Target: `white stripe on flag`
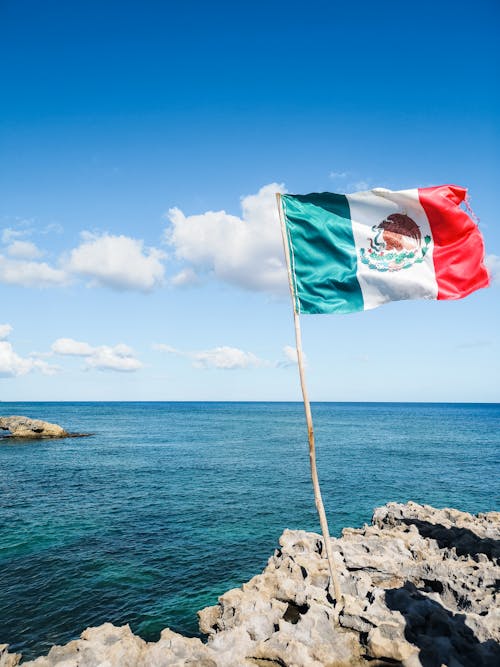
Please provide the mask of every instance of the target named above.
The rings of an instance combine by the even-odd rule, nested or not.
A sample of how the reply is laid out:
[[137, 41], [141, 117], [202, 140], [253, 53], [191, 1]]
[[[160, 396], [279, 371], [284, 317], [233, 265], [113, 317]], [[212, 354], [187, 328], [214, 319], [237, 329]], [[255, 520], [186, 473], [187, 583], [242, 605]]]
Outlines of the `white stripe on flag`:
[[370, 249], [370, 240], [374, 235], [372, 227], [379, 224], [389, 215], [395, 213], [405, 213], [415, 221], [420, 229], [423, 240], [426, 235], [431, 235], [429, 223], [419, 199], [417, 189], [394, 192], [378, 188], [371, 191], [359, 192], [346, 196], [349, 202], [353, 233], [357, 257], [357, 277], [362, 291], [365, 311], [390, 301], [408, 299], [437, 299], [438, 289], [432, 257], [433, 245], [432, 240], [422, 262], [416, 263], [408, 268], [392, 271], [381, 272], [368, 266], [361, 261], [360, 248]]

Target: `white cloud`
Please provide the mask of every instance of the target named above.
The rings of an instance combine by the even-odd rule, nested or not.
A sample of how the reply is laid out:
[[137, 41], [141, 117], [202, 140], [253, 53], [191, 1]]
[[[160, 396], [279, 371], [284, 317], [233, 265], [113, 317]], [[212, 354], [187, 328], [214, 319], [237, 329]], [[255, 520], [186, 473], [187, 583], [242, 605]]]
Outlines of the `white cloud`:
[[[82, 243], [70, 251], [69, 257], [60, 268], [56, 268], [45, 262], [33, 261], [43, 254], [33, 242], [19, 240], [17, 236], [25, 233], [9, 229], [3, 229], [3, 240], [10, 242], [6, 250], [9, 256], [0, 255], [0, 282], [25, 287], [57, 287], [69, 284], [75, 276], [90, 278], [90, 285], [108, 287], [120, 290], [138, 290], [146, 292], [162, 284], [164, 280], [164, 267], [162, 261], [166, 254], [155, 248], [145, 248], [142, 240], [106, 234], [99, 235], [86, 232], [82, 233]], [[187, 282], [191, 277], [187, 274], [178, 278], [178, 282]]]
[[74, 340], [70, 338], [59, 338], [52, 344], [51, 348], [53, 352], [60, 355], [83, 356], [89, 356], [93, 354], [95, 348], [94, 348], [87, 343]]
[[50, 223], [41, 228], [39, 224], [35, 224], [35, 219], [19, 219], [14, 223], [15, 227], [7, 227], [1, 230], [0, 239], [3, 244], [9, 244], [17, 240], [36, 235], [45, 235], [53, 233], [57, 234], [61, 234], [64, 230], [61, 224], [56, 222]]
[[10, 259], [0, 255], [0, 281], [7, 284], [25, 287], [53, 287], [66, 285], [69, 281], [69, 277], [65, 271], [51, 267], [46, 262], [41, 262]]
[[172, 354], [182, 354], [175, 348], [169, 345], [161, 343], [156, 344], [156, 343], [152, 345], [152, 349], [156, 350], [157, 351], [161, 351]]
[[24, 237], [31, 233], [29, 229], [25, 229], [3, 228], [1, 235], [1, 240], [3, 244], [8, 244], [14, 241]]
[[45, 352], [35, 351], [31, 351], [28, 356], [35, 359], [44, 359], [52, 357], [55, 353], [52, 351]]
[[4, 340], [9, 336], [14, 328], [9, 324], [0, 324], [0, 377], [15, 377], [25, 375], [34, 370], [38, 370], [46, 375], [53, 375], [59, 370], [56, 366], [50, 365], [48, 362], [36, 359], [22, 357], [15, 352], [11, 343]]
[[94, 347], [85, 342], [75, 340], [68, 338], [59, 338], [50, 346], [53, 352], [60, 355], [84, 357], [86, 362], [86, 368], [90, 369], [109, 370], [124, 372], [132, 372], [140, 369], [144, 365], [135, 357], [133, 349], [124, 344], [118, 344], [114, 346], [103, 345]]
[[129, 289], [147, 292], [163, 284], [164, 274], [164, 266], [161, 260], [165, 258], [165, 254], [157, 248], [145, 248], [142, 240], [136, 239], [121, 235], [116, 236], [105, 233], [101, 235], [84, 232], [82, 236], [83, 242], [71, 251], [67, 267], [68, 271], [90, 279], [92, 286], [104, 286], [119, 290], [125, 290]]
[[207, 350], [183, 352], [167, 344], [160, 343], [151, 345], [153, 349], [186, 358], [191, 360], [193, 367], [198, 368], [213, 368], [225, 370], [241, 369], [253, 367], [266, 367], [273, 366], [273, 364], [256, 356], [255, 354], [234, 347], [226, 346], [220, 346]]
[[491, 280], [493, 284], [500, 285], [500, 256], [490, 254], [485, 257], [485, 263], [490, 274]]
[[70, 281], [70, 277], [63, 269], [54, 267], [45, 262], [35, 261], [44, 254], [33, 242], [23, 239], [33, 233], [30, 221], [23, 221], [20, 228], [3, 228], [1, 235], [1, 241], [8, 246], [4, 249], [5, 255], [0, 254], [0, 283], [24, 287], [35, 287], [39, 288], [56, 287], [67, 285]]
[[[297, 350], [295, 346], [285, 345], [282, 349], [286, 360], [281, 360], [276, 363], [276, 367], [281, 368], [288, 368], [292, 366], [296, 366], [298, 363], [298, 359]], [[307, 367], [307, 357], [303, 351], [302, 355], [304, 367]]]
[[10, 342], [2, 341], [0, 343], [0, 377], [13, 377], [27, 374], [33, 369], [34, 365], [33, 360], [20, 357], [19, 355], [15, 353]]
[[10, 324], [0, 324], [0, 340], [4, 340], [9, 337], [10, 333], [12, 332], [13, 328]]
[[61, 372], [61, 368], [58, 366], [50, 364], [44, 360], [38, 359], [33, 359], [32, 364], [33, 368], [38, 370], [44, 375], [51, 376]]
[[189, 267], [182, 270], [170, 279], [170, 284], [176, 287], [186, 287], [195, 285], [199, 284], [200, 280], [198, 276], [194, 270], [190, 267]]
[[298, 362], [297, 350], [296, 347], [292, 347], [292, 346], [287, 345], [283, 347], [283, 352], [289, 364], [297, 364]]
[[337, 172], [333, 171], [328, 175], [335, 183], [337, 189], [341, 192], [349, 193], [369, 190], [372, 186], [370, 185], [371, 179], [365, 178], [359, 178], [357, 174], [347, 171]]
[[[34, 370], [38, 370], [45, 375], [52, 375], [58, 372], [58, 367], [52, 365], [45, 361], [29, 358], [22, 357], [15, 352], [11, 343], [4, 340], [0, 340], [0, 377], [15, 377], [25, 375]], [[11, 325], [0, 325], [0, 338], [9, 335], [12, 330]]]
[[359, 191], [366, 191], [366, 190], [370, 189], [370, 185], [368, 181], [366, 180], [358, 180], [351, 184], [347, 184], [349, 188], [356, 192]]
[[192, 353], [193, 366], [197, 368], [213, 368], [226, 370], [241, 369], [266, 365], [266, 362], [260, 359], [252, 353], [244, 351], [238, 348], [224, 346], [220, 346], [209, 350]]
[[279, 294], [287, 294], [287, 280], [283, 254], [282, 242], [275, 193], [285, 191], [283, 184], [271, 183], [261, 188], [257, 194], [245, 196], [241, 199], [242, 217], [231, 215], [223, 211], [209, 211], [196, 215], [187, 216], [178, 208], [169, 209], [169, 218], [172, 225], [167, 231], [167, 241], [175, 247], [176, 257], [189, 263], [196, 273], [212, 273], [220, 280], [251, 290], [265, 290]]
[[144, 366], [134, 355], [131, 349], [124, 345], [117, 345], [113, 347], [103, 345], [96, 348], [91, 356], [86, 359], [88, 368], [94, 368], [102, 370], [110, 370], [124, 372], [132, 372], [140, 369]]
[[8, 255], [15, 258], [20, 259], [28, 259], [26, 260], [36, 259], [42, 256], [43, 253], [39, 250], [35, 244], [29, 241], [16, 240], [11, 243], [6, 249]]
[[47, 234], [53, 233], [58, 234], [62, 234], [64, 230], [63, 226], [59, 223], [50, 223], [40, 230], [40, 234], [46, 235]]

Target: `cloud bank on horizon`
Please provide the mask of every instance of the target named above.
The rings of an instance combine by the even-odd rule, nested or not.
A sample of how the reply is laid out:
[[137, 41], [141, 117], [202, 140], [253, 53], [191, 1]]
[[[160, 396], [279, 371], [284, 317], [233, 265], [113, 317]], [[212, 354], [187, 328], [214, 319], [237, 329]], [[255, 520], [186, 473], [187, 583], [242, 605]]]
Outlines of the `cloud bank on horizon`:
[[[7, 340], [13, 331], [13, 327], [9, 323], [0, 324], [0, 378], [21, 376], [37, 370], [44, 375], [56, 375], [64, 370], [58, 365], [51, 364], [44, 359], [52, 357], [70, 357], [83, 359], [85, 363], [81, 370], [111, 371], [129, 373], [143, 369], [144, 365], [130, 346], [124, 344], [91, 346], [88, 342], [62, 337], [53, 342], [48, 352], [33, 352], [25, 358], [15, 352], [11, 342]], [[211, 349], [192, 351], [182, 351], [166, 344], [160, 343], [151, 345], [153, 350], [175, 355], [190, 360], [193, 368], [204, 369], [231, 370], [257, 368], [285, 368], [297, 364], [296, 349], [286, 344], [282, 349], [284, 358], [277, 361], [264, 360], [253, 353], [232, 346], [222, 345]]]

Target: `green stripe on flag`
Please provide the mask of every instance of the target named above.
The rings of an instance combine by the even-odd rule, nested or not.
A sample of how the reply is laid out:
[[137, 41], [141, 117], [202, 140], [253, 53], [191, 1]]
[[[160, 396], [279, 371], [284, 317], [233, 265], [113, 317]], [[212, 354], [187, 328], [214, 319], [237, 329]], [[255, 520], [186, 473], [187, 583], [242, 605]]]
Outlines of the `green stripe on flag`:
[[317, 193], [306, 195], [282, 195], [283, 209], [290, 252], [297, 312], [308, 314], [331, 313], [350, 313], [365, 309], [362, 294], [356, 274], [357, 268], [357, 260], [348, 201], [344, 195], [329, 193]]

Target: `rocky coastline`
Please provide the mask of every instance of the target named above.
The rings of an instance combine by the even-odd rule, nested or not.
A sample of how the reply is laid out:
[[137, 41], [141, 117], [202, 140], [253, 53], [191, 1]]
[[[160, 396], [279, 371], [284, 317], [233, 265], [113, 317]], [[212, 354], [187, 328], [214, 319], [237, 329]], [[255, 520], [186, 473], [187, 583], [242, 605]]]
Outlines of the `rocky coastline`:
[[8, 653], [8, 645], [0, 645], [0, 667], [56, 667], [269, 667], [387, 667], [398, 665], [405, 667], [497, 667], [500, 663], [500, 512], [472, 515], [453, 509], [438, 509], [410, 502], [406, 504], [389, 503], [375, 510], [371, 525], [358, 529], [347, 528], [332, 544], [344, 599], [342, 608], [332, 600], [323, 542], [319, 535], [298, 530], [285, 530], [279, 541], [280, 546], [271, 557], [264, 571], [240, 587], [222, 594], [217, 605], [199, 611], [200, 630], [207, 635], [207, 643], [164, 629], [158, 642], [148, 642], [133, 634], [128, 626], [116, 627], [109, 623], [83, 631], [81, 638], [51, 649], [48, 655], [24, 663], [20, 655]]

